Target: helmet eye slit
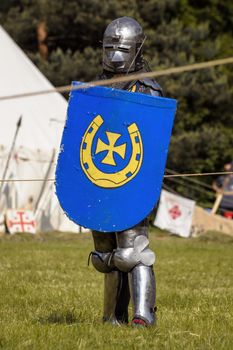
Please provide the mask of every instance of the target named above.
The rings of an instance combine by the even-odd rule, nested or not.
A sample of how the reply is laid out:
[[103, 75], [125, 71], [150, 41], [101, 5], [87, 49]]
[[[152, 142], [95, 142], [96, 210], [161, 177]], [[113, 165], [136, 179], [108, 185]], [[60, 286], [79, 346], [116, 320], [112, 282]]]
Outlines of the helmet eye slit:
[[131, 50], [129, 48], [121, 47], [123, 46], [118, 46], [118, 49], [121, 51], [125, 52], [129, 52]]
[[107, 49], [113, 49], [115, 47], [112, 45], [105, 45], [104, 48]]

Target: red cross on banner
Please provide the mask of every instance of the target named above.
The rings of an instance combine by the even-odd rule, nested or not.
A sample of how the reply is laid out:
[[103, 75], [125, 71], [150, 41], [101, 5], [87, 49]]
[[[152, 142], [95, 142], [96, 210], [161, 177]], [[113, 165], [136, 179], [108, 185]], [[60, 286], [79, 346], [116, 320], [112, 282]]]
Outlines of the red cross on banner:
[[160, 202], [156, 217], [154, 224], [162, 229], [165, 229], [172, 233], [179, 235], [182, 237], [189, 237], [191, 233], [192, 221], [192, 217], [195, 205], [195, 202], [191, 200], [169, 192], [165, 190], [162, 190], [161, 195]]
[[182, 213], [178, 205], [177, 204], [173, 206], [169, 211], [169, 213], [172, 218], [173, 219], [175, 220], [182, 215]]
[[35, 234], [36, 232], [36, 224], [33, 212], [28, 210], [8, 210], [6, 214], [6, 224], [8, 231], [12, 234], [18, 232], [27, 232]]

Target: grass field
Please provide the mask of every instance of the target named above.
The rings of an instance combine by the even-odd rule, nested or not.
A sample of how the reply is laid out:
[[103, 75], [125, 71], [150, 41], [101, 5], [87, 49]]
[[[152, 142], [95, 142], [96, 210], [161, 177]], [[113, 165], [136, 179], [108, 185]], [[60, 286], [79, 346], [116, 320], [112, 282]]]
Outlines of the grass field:
[[92, 246], [90, 234], [52, 234], [31, 236], [26, 234], [0, 237], [0, 349], [146, 349], [233, 349], [233, 238], [224, 235], [212, 234], [196, 239], [183, 239], [169, 236], [153, 229], [151, 235], [151, 246], [157, 253], [156, 271], [157, 281], [157, 289], [158, 323], [156, 327], [144, 329], [134, 329], [129, 326], [118, 328], [101, 324], [102, 294], [102, 275], [96, 272], [92, 266], [87, 267], [87, 258]]

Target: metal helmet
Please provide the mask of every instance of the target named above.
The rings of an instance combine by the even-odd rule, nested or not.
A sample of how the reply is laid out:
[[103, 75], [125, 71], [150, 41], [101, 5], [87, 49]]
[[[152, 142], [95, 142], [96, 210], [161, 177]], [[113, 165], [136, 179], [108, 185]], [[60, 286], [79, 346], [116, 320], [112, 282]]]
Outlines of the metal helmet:
[[107, 27], [104, 33], [103, 42], [103, 68], [104, 70], [116, 73], [127, 73], [141, 69], [143, 66], [142, 52], [141, 48], [145, 39], [142, 28], [138, 22], [132, 18], [128, 17], [121, 17], [111, 22]]

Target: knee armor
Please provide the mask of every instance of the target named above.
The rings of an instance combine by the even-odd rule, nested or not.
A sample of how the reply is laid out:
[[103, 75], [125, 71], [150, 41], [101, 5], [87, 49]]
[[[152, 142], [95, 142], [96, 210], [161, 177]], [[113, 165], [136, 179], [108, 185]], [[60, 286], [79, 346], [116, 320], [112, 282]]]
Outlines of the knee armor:
[[93, 266], [100, 272], [104, 273], [108, 273], [114, 270], [115, 267], [114, 267], [112, 259], [113, 252], [116, 247], [116, 238], [115, 233], [108, 233], [108, 234], [101, 232], [96, 231], [92, 231], [92, 233], [94, 241], [95, 250], [92, 252], [90, 254]]
[[149, 244], [148, 238], [147, 237], [143, 235], [139, 235], [134, 239], [133, 243], [133, 247], [127, 247], [127, 243], [125, 248], [117, 248], [114, 254], [114, 263], [117, 268], [121, 271], [126, 272], [130, 272], [133, 268], [139, 264], [141, 264], [145, 266], [152, 266], [155, 261], [155, 255], [153, 251], [152, 251], [148, 248]]
[[96, 270], [103, 273], [108, 273], [114, 270], [114, 266], [113, 264], [112, 257], [113, 253], [111, 252], [104, 253], [102, 252], [95, 251], [91, 253], [91, 257], [92, 263]]

